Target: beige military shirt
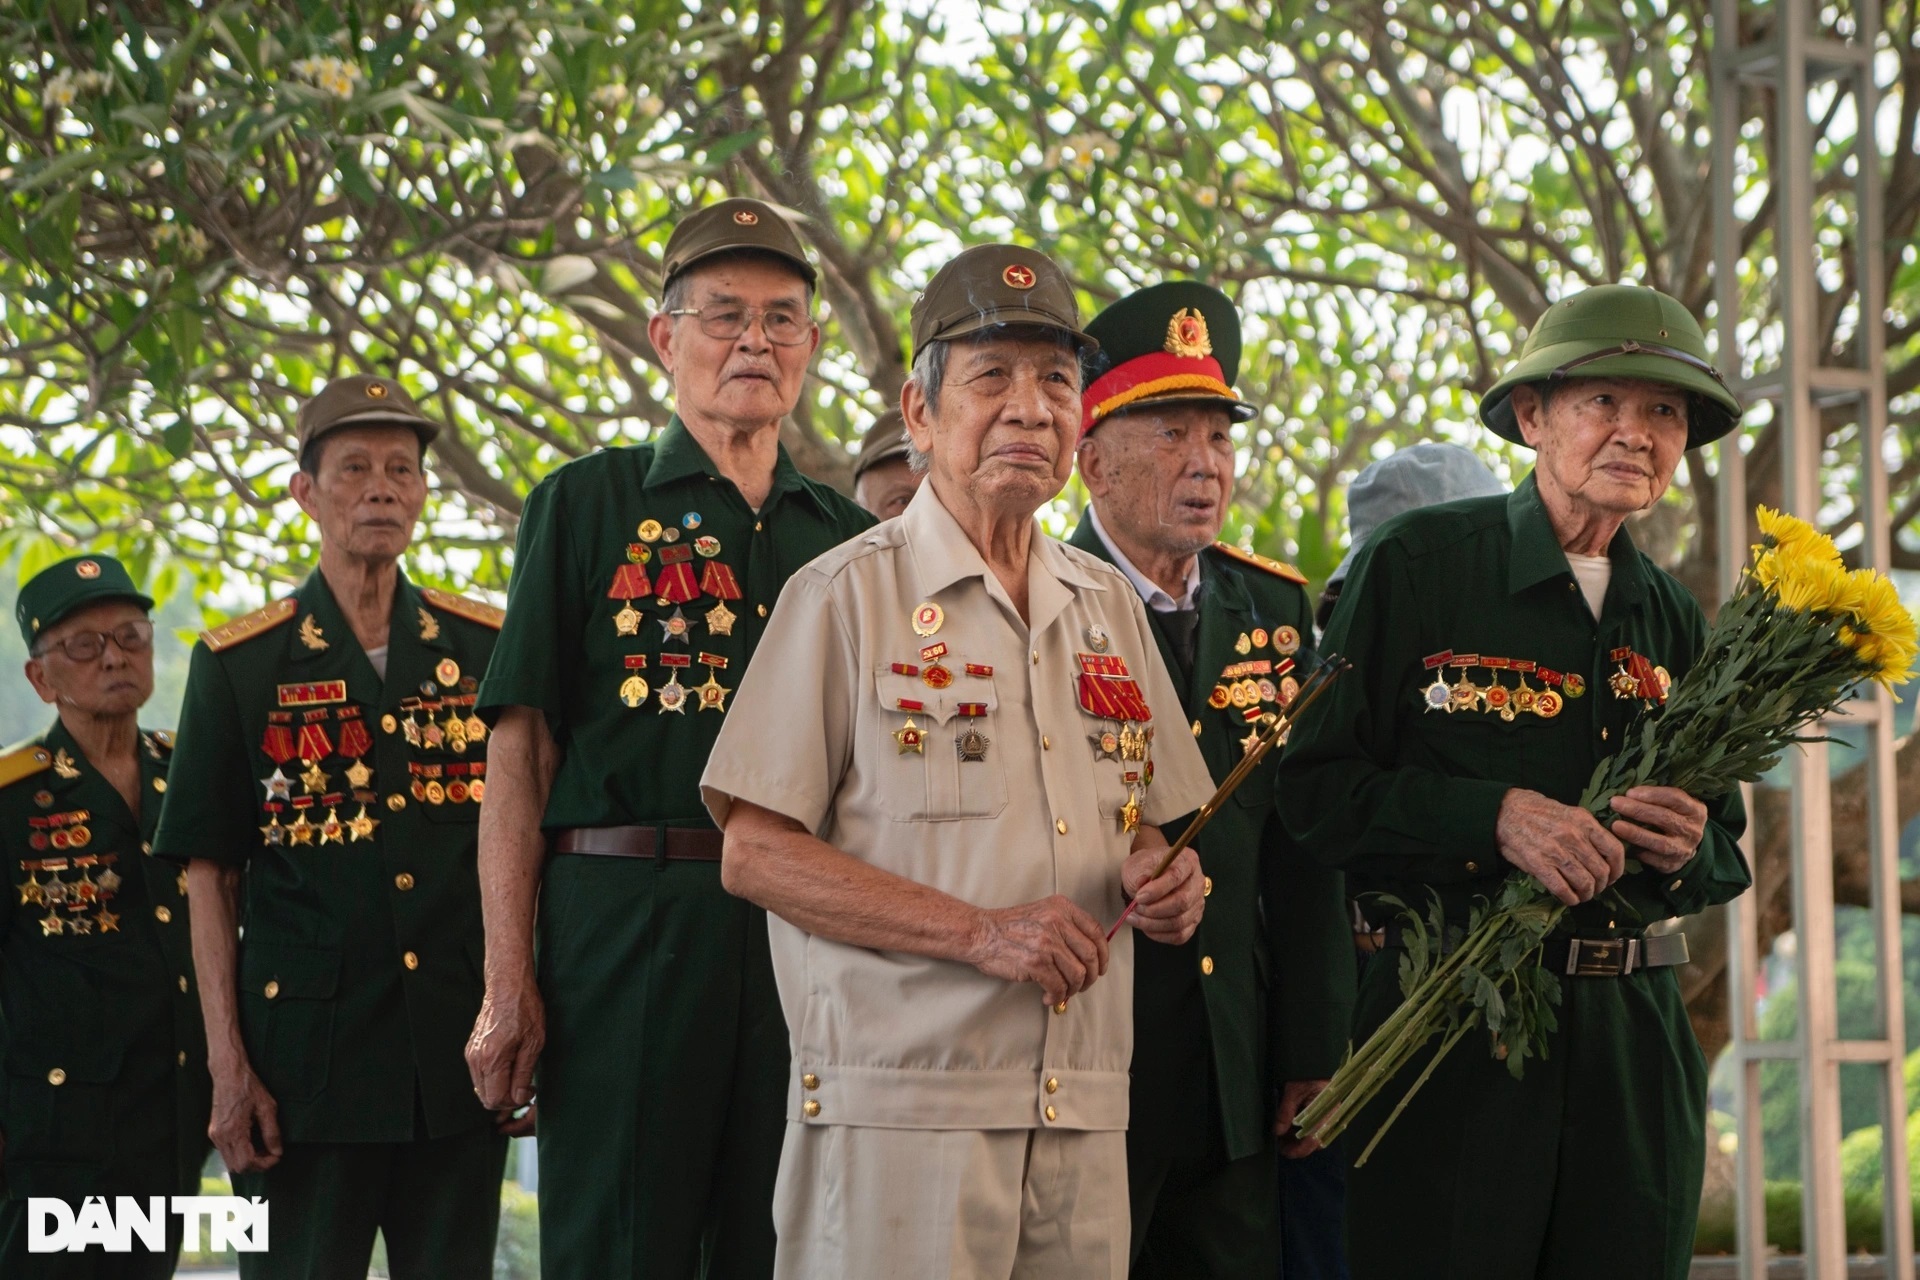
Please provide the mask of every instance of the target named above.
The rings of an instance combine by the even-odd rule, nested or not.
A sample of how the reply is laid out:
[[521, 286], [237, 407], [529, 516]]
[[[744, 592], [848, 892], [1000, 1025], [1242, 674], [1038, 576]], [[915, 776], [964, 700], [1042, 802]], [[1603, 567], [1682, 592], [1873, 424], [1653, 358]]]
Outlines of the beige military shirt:
[[[819, 557], [788, 581], [702, 777], [703, 800], [721, 826], [735, 797], [795, 819], [831, 845], [883, 869], [983, 907], [1007, 907], [1062, 893], [1106, 925], [1124, 908], [1120, 870], [1134, 838], [1123, 830], [1122, 808], [1136, 798], [1143, 822], [1164, 823], [1200, 808], [1214, 790], [1133, 588], [1114, 568], [1035, 530], [1030, 561], [1029, 626], [929, 483], [901, 515]], [[773, 960], [793, 1050], [788, 1117], [806, 1123], [937, 1129], [1125, 1129], [1132, 1040], [1132, 930], [1116, 937], [1107, 974], [1056, 1014], [1035, 985], [990, 978], [967, 964], [845, 945], [809, 934], [775, 916], [770, 918]], [[1133, 726], [1153, 733], [1142, 761], [1114, 748]]]

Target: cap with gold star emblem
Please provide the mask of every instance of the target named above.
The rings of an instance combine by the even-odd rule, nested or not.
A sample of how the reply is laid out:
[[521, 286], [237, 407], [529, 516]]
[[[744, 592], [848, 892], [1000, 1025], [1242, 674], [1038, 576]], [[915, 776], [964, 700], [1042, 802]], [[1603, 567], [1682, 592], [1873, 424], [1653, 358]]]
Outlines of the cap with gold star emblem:
[[1194, 403], [1224, 407], [1235, 422], [1251, 418], [1256, 411], [1232, 388], [1237, 375], [1241, 343], [1239, 319], [1232, 301], [1217, 289], [1196, 281], [1169, 281], [1131, 293], [1102, 311], [1087, 327], [1099, 348], [1083, 355], [1083, 436], [1113, 414], [1130, 409]]

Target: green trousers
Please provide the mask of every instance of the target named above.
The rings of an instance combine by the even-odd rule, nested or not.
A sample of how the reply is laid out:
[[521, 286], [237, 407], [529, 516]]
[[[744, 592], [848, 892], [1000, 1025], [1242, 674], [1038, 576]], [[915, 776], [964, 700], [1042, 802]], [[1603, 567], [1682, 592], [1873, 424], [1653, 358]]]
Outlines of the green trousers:
[[[1662, 968], [1619, 978], [1565, 978], [1547, 1058], [1531, 1061], [1518, 1082], [1490, 1055], [1484, 1034], [1464, 1037], [1348, 1182], [1348, 1253], [1353, 1280], [1684, 1280], [1688, 1274], [1705, 1161], [1706, 1065], [1686, 1015], [1674, 969]], [[1398, 1006], [1397, 952], [1367, 967], [1356, 1013], [1356, 1044]], [[1356, 1158], [1432, 1056], [1429, 1050], [1386, 1086], [1341, 1139]]]
[[1131, 1207], [1133, 1253], [1130, 1280], [1240, 1280], [1243, 1276], [1269, 1280], [1280, 1273], [1277, 1156], [1272, 1148], [1232, 1162], [1219, 1155], [1179, 1160], [1141, 1151], [1128, 1142], [1128, 1172]]
[[271, 1237], [267, 1252], [238, 1254], [241, 1280], [365, 1280], [377, 1230], [384, 1238], [392, 1280], [491, 1280], [507, 1140], [489, 1126], [452, 1136], [401, 1143], [287, 1143], [281, 1161], [263, 1173], [234, 1176], [235, 1194], [266, 1198]]
[[547, 1039], [538, 1072], [541, 1250], [543, 1280], [683, 1280], [759, 1280], [773, 1273], [772, 1195], [783, 1135], [789, 1044], [773, 981], [765, 913], [721, 889], [718, 864], [559, 854], [548, 863], [541, 899], [538, 968], [547, 1014]]

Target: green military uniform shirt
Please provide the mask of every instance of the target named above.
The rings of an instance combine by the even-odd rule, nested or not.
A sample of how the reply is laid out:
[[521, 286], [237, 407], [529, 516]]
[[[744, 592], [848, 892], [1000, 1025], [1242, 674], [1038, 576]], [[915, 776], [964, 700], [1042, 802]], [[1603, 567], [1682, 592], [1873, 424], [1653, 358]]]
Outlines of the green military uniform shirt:
[[[1512, 495], [1447, 504], [1406, 514], [1384, 525], [1355, 564], [1324, 643], [1355, 664], [1295, 730], [1281, 766], [1280, 809], [1291, 830], [1314, 855], [1348, 871], [1351, 892], [1391, 894], [1418, 908], [1437, 890], [1452, 922], [1464, 925], [1472, 897], [1491, 895], [1512, 867], [1498, 853], [1494, 826], [1505, 791], [1518, 786], [1575, 805], [1599, 761], [1619, 748], [1641, 705], [1635, 697], [1617, 697], [1609, 683], [1627, 652], [1643, 655], [1675, 681], [1689, 670], [1704, 640], [1705, 618], [1685, 588], [1636, 550], [1624, 526], [1609, 546], [1612, 579], [1597, 622], [1570, 570], [1531, 474]], [[1676, 874], [1647, 869], [1624, 876], [1611, 894], [1569, 911], [1562, 929], [1590, 935], [1637, 932], [1650, 923], [1730, 900], [1751, 882], [1736, 840], [1745, 824], [1739, 793], [1707, 798], [1710, 820], [1699, 853]], [[1439, 699], [1435, 684], [1462, 689], [1462, 701]]]
[[547, 829], [650, 823], [710, 827], [697, 784], [744, 667], [752, 659], [781, 586], [802, 564], [873, 524], [872, 518], [830, 488], [802, 477], [781, 448], [770, 493], [759, 511], [752, 511], [675, 416], [654, 442], [606, 450], [559, 468], [531, 492], [523, 513], [509, 593], [508, 621], [481, 690], [480, 710], [490, 715], [515, 704], [541, 709], [563, 754], [543, 820]]
[[[1214, 817], [1195, 842], [1210, 884], [1205, 914], [1192, 940], [1176, 948], [1137, 938], [1131, 1141], [1172, 1156], [1198, 1160], [1207, 1153], [1211, 1089], [1229, 1161], [1264, 1151], [1271, 1142], [1274, 1090], [1285, 1080], [1327, 1078], [1337, 1066], [1346, 1043], [1354, 993], [1352, 945], [1341, 875], [1306, 858], [1293, 846], [1275, 812], [1276, 753], [1270, 753]], [[1182, 698], [1184, 724], [1193, 732], [1216, 784], [1236, 766], [1253, 727], [1246, 716], [1277, 710], [1284, 680], [1303, 681], [1313, 662], [1312, 607], [1302, 586], [1275, 566], [1217, 546], [1200, 553], [1199, 615], [1191, 673], [1185, 671], [1168, 636], [1165, 616], [1148, 610], [1162, 658]], [[1112, 556], [1090, 519], [1083, 519], [1069, 542], [1111, 563]], [[1165, 828], [1172, 839], [1189, 818]]]
[[0, 1091], [0, 1130], [5, 1133], [4, 1185], [11, 1197], [197, 1194], [210, 1108], [205, 1041], [194, 979], [183, 873], [149, 855], [168, 780], [173, 739], [161, 731], [142, 731], [139, 747], [141, 802], [137, 818], [113, 785], [92, 766], [58, 720], [46, 734], [0, 758], [0, 840], [9, 884], [0, 902], [0, 1057], [6, 1072]]
[[475, 1098], [463, 1054], [483, 993], [483, 943], [475, 856], [478, 814], [485, 787], [486, 733], [472, 706], [497, 635], [498, 609], [398, 580], [384, 678], [376, 673], [318, 570], [290, 597], [203, 635], [192, 656], [172, 792], [155, 844], [157, 854], [182, 861], [197, 857], [246, 870], [238, 980], [240, 1028], [253, 1066], [277, 1102], [282, 1133], [291, 1142], [401, 1142], [460, 1133], [492, 1122]]

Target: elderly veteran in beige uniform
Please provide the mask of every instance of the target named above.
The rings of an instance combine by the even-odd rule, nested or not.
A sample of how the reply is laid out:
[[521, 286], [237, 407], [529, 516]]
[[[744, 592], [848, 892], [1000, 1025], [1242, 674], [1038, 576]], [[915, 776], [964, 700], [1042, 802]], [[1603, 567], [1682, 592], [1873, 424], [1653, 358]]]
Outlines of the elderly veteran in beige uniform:
[[1202, 913], [1202, 872], [1192, 850], [1151, 881], [1167, 841], [1155, 824], [1195, 810], [1213, 791], [1135, 592], [1114, 568], [1042, 534], [1032, 515], [1065, 484], [1078, 425], [1078, 316], [1070, 285], [1052, 261], [1030, 250], [996, 244], [966, 251], [937, 274], [913, 310], [915, 361], [901, 406], [925, 483], [902, 515], [816, 559], [788, 582], [763, 641], [780, 659], [749, 669], [702, 781], [704, 799], [724, 833], [724, 884], [770, 910], [774, 966], [792, 1042], [788, 1124], [774, 1202], [778, 1277], [1123, 1277], [1128, 1263], [1129, 1222], [1124, 1142], [1132, 1036], [1131, 931], [1106, 942], [1107, 927], [1135, 897], [1134, 929], [1171, 944], [1189, 938]]

